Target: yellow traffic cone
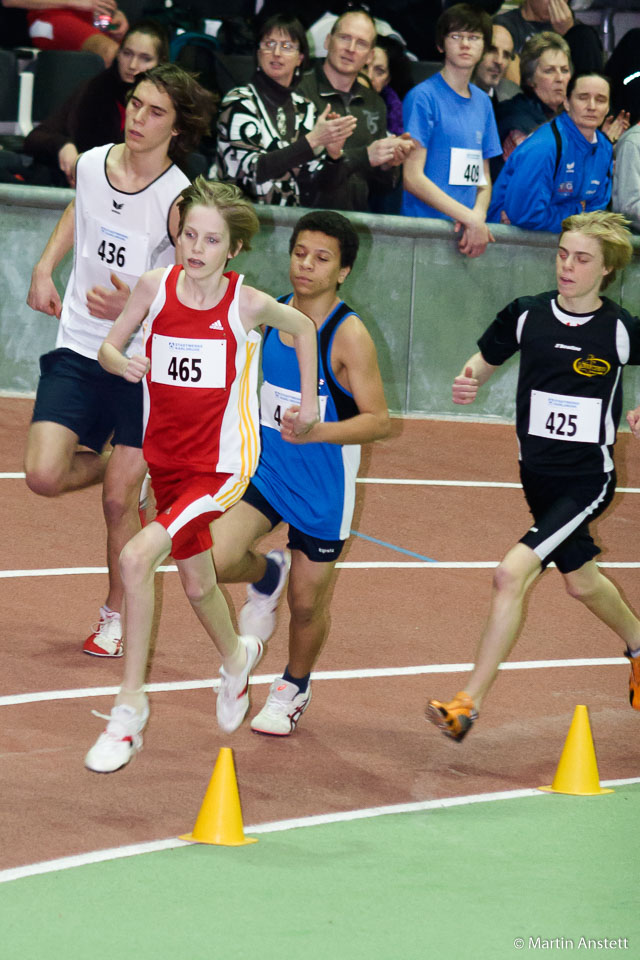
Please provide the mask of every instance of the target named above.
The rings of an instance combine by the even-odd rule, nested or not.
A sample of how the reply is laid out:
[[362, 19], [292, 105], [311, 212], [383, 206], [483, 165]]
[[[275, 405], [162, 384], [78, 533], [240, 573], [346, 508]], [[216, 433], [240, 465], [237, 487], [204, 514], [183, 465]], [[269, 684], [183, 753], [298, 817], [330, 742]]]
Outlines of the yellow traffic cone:
[[257, 838], [247, 838], [244, 834], [242, 816], [232, 751], [230, 748], [221, 748], [216, 763], [213, 773], [192, 832], [186, 835], [182, 835], [180, 839], [200, 843], [231, 846], [247, 845], [257, 842]]
[[587, 707], [579, 704], [575, 709], [574, 714], [552, 785], [540, 787], [543, 791], [582, 796], [596, 795], [615, 792], [613, 790], [600, 787], [599, 777], [594, 746], [590, 726]]

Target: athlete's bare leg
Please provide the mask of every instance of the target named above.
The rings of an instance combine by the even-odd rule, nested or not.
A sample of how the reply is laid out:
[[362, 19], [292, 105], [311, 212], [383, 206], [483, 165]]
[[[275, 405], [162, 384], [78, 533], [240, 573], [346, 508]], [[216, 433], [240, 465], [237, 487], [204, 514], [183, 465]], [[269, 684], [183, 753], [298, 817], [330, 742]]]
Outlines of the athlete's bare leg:
[[107, 531], [107, 559], [109, 575], [109, 589], [105, 604], [112, 610], [120, 612], [122, 607], [124, 588], [119, 567], [119, 557], [124, 547], [140, 530], [140, 522], [138, 509], [141, 485], [146, 472], [146, 466], [141, 449], [117, 444], [112, 451], [104, 477], [103, 490], [103, 509]]
[[124, 586], [125, 598], [124, 629], [127, 639], [124, 656], [124, 671], [122, 688], [116, 699], [116, 704], [126, 704], [141, 712], [146, 701], [142, 688], [145, 681], [154, 611], [155, 591], [154, 577], [157, 568], [171, 552], [171, 539], [165, 528], [157, 522], [152, 522], [125, 545], [120, 558], [120, 572]]
[[640, 622], [625, 602], [614, 583], [601, 573], [595, 561], [591, 560], [575, 571], [563, 575], [568, 594], [579, 600], [599, 619], [621, 637], [631, 652], [640, 649]]
[[31, 424], [27, 437], [25, 456], [25, 469], [27, 486], [35, 493], [47, 497], [54, 497], [64, 493], [88, 487], [102, 481], [106, 470], [109, 454], [101, 454], [85, 449], [78, 449], [78, 436], [70, 429], [57, 423], [46, 421], [41, 421]]
[[507, 658], [516, 641], [519, 627], [521, 622], [524, 599], [528, 590], [541, 571], [540, 560], [531, 548], [519, 542], [507, 554], [495, 572], [489, 614], [477, 650], [474, 668], [470, 679], [463, 689], [468, 693], [477, 709], [494, 681], [500, 664]]
[[216, 572], [211, 551], [208, 550], [185, 560], [177, 560], [178, 571], [187, 597], [196, 615], [222, 657], [223, 666], [228, 673], [238, 674], [246, 664], [246, 652], [244, 647], [240, 644], [232, 623], [228, 605], [217, 583]]
[[269, 520], [259, 511], [245, 501], [240, 501], [213, 522], [212, 533], [214, 541], [213, 556], [217, 577], [220, 583], [235, 583], [240, 582], [255, 583], [265, 575], [267, 565], [265, 556], [254, 549], [255, 542], [271, 530]]
[[313, 562], [299, 550], [293, 550], [288, 589], [288, 602], [290, 610], [289, 639], [289, 657], [288, 670], [292, 676], [302, 678], [311, 672], [317, 660], [330, 629], [330, 612], [328, 600], [336, 562], [324, 563]]

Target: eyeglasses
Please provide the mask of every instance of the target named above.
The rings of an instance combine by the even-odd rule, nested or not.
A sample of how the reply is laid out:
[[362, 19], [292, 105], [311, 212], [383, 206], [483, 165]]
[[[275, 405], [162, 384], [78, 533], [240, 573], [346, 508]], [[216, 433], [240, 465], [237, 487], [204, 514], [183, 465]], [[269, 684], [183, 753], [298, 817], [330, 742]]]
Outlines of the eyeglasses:
[[274, 52], [279, 48], [284, 54], [291, 54], [299, 52], [299, 45], [292, 41], [280, 41], [273, 39], [269, 39], [260, 41], [259, 46], [262, 51]]
[[455, 42], [461, 42], [465, 40], [471, 43], [477, 43], [484, 42], [484, 38], [483, 35], [466, 33], [451, 33], [446, 35]]

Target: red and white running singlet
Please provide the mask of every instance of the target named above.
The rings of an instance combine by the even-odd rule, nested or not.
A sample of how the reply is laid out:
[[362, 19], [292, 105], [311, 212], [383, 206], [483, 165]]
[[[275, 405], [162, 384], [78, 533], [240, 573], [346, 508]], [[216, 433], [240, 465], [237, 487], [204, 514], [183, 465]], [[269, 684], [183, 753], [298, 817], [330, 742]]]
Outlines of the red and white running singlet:
[[260, 451], [257, 385], [261, 335], [255, 330], [246, 333], [240, 320], [238, 302], [243, 278], [234, 272], [227, 272], [228, 288], [221, 301], [212, 309], [201, 310], [187, 307], [178, 300], [175, 287], [183, 266], [174, 266], [167, 269], [143, 325], [144, 350], [152, 365], [144, 381], [144, 455], [149, 464], [171, 470], [185, 469], [193, 472], [226, 473], [250, 477], [256, 469]]

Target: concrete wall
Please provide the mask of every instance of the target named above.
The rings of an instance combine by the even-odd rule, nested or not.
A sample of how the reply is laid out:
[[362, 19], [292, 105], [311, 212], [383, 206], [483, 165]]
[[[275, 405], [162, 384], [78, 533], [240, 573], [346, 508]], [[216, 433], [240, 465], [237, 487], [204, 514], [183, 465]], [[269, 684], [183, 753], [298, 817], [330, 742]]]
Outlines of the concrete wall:
[[[449, 222], [354, 214], [350, 216], [362, 240], [358, 260], [342, 291], [345, 300], [362, 315], [377, 345], [389, 408], [394, 412], [413, 415], [462, 416], [513, 419], [517, 359], [498, 371], [472, 408], [452, 405], [450, 385], [465, 359], [476, 349], [476, 340], [498, 310], [515, 297], [553, 288], [555, 236], [500, 226], [493, 228], [496, 241], [481, 258], [472, 261], [459, 255]], [[72, 192], [58, 189], [0, 186], [0, 390], [20, 393], [35, 390], [38, 374], [38, 356], [55, 345], [56, 320], [31, 311], [25, 303], [31, 271]], [[300, 211], [263, 206], [259, 211], [261, 229], [251, 253], [238, 256], [234, 267], [247, 275], [248, 282], [277, 296], [288, 291], [288, 239]], [[636, 314], [640, 312], [640, 260], [636, 254], [630, 266], [606, 293]], [[626, 375], [625, 402], [631, 407], [640, 402], [640, 368], [631, 368]], [[72, 263], [69, 256], [55, 274], [62, 291]]]

